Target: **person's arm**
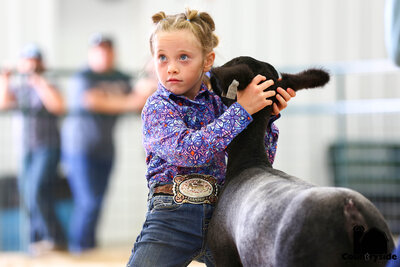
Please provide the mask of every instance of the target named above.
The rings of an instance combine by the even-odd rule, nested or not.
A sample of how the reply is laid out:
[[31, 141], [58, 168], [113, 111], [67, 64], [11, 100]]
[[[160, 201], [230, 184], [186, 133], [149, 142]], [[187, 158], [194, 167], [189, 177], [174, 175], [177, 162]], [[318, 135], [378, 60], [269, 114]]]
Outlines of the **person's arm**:
[[11, 72], [9, 71], [5, 71], [0, 74], [0, 108], [1, 110], [8, 109], [14, 106], [15, 102], [15, 98], [13, 94], [10, 90], [10, 78]]
[[86, 108], [92, 111], [101, 113], [112, 114], [117, 114], [127, 112], [141, 112], [146, 101], [149, 96], [156, 91], [157, 87], [157, 81], [147, 78], [143, 78], [138, 80], [135, 84], [134, 88], [129, 94], [125, 95], [118, 95], [108, 94], [101, 91], [95, 89], [87, 91], [84, 96], [84, 101]]
[[145, 103], [147, 99], [157, 88], [157, 81], [145, 78], [137, 80], [133, 89], [129, 94], [109, 94], [104, 91], [93, 88], [85, 92], [83, 97], [84, 99], [83, 103], [85, 107], [91, 111], [100, 113], [111, 114], [116, 114], [128, 112], [141, 112]]
[[126, 95], [117, 95], [107, 94], [99, 90], [91, 89], [84, 93], [84, 105], [88, 110], [99, 113], [112, 114], [118, 114], [128, 112], [140, 112], [143, 107], [147, 97], [140, 94], [134, 91]]
[[224, 151], [232, 140], [251, 123], [252, 119], [251, 115], [268, 105], [272, 105], [272, 100], [266, 100], [276, 94], [274, 91], [263, 91], [274, 83], [271, 80], [260, 83], [266, 78], [258, 74], [247, 87], [242, 92], [238, 91], [238, 102], [234, 103], [212, 122], [197, 130], [187, 128], [180, 111], [175, 108], [172, 103], [162, 99], [156, 98], [149, 101], [142, 113], [143, 124], [144, 146], [147, 151], [152, 151], [164, 160], [178, 166], [186, 167], [191, 166], [200, 166], [205, 164], [210, 161], [215, 153]]
[[52, 85], [42, 76], [38, 74], [31, 74], [29, 81], [38, 94], [45, 108], [50, 112], [54, 114], [59, 115], [64, 114], [66, 109], [65, 102], [62, 96], [58, 90]]
[[400, 0], [386, 0], [385, 7], [385, 38], [386, 46], [389, 57], [396, 65], [400, 66]]
[[242, 106], [236, 103], [231, 106], [219, 117], [209, 124], [197, 130], [188, 128], [182, 118], [181, 111], [176, 109], [174, 105], [166, 100], [156, 97], [148, 101], [142, 112], [143, 130], [143, 141], [146, 151], [151, 152], [165, 161], [176, 166], [186, 167], [201, 166], [206, 164], [211, 160], [215, 153], [224, 151], [233, 138], [246, 128], [248, 124], [252, 121], [252, 118]]

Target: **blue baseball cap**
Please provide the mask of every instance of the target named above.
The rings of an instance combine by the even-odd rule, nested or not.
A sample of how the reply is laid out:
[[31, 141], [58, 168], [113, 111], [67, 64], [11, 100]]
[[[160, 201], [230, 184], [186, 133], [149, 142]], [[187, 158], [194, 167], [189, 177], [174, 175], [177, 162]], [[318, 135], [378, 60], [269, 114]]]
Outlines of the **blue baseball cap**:
[[113, 45], [113, 39], [109, 36], [105, 35], [101, 33], [96, 33], [92, 35], [90, 39], [89, 44], [92, 46], [107, 45], [111, 47], [112, 49]]
[[39, 47], [35, 44], [30, 43], [30, 44], [25, 45], [21, 51], [21, 55], [20, 53], [21, 58], [32, 59], [37, 59], [41, 60], [42, 58], [42, 53]]

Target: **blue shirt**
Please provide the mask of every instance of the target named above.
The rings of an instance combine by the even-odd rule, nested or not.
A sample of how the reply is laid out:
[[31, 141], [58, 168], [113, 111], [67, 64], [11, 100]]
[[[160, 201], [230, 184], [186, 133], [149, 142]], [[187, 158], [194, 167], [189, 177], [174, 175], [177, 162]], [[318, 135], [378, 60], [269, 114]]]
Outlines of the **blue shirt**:
[[88, 69], [84, 69], [76, 74], [73, 78], [68, 92], [69, 102], [69, 112], [63, 123], [62, 134], [62, 145], [63, 153], [71, 155], [87, 155], [99, 158], [110, 159], [114, 156], [113, 130], [117, 119], [117, 115], [111, 115], [91, 112], [84, 107], [83, 101], [85, 92], [94, 89], [104, 91], [110, 94], [127, 94], [131, 91], [130, 80], [129, 76], [116, 70], [111, 71], [107, 73], [96, 73]]
[[[18, 113], [17, 128], [18, 139], [21, 140], [20, 149], [24, 152], [42, 147], [59, 148], [60, 140], [57, 116], [47, 111], [36, 90], [31, 85], [29, 82], [29, 75], [20, 74], [15, 76], [11, 82], [10, 88], [16, 100]], [[47, 80], [51, 79], [45, 74], [43, 74]]]
[[[149, 187], [159, 184], [172, 183], [173, 177], [179, 174], [197, 173], [211, 175], [217, 178], [219, 184], [223, 184], [226, 170], [225, 151], [229, 143], [252, 122], [252, 117], [239, 103], [235, 103], [228, 108], [224, 106], [220, 98], [203, 85], [193, 101], [186, 97], [173, 94], [160, 84], [158, 89], [147, 101], [142, 112], [143, 130], [143, 142], [146, 154], [146, 163], [148, 167], [146, 175]], [[270, 131], [266, 133], [267, 154], [272, 165], [274, 159], [279, 130], [271, 123]]]

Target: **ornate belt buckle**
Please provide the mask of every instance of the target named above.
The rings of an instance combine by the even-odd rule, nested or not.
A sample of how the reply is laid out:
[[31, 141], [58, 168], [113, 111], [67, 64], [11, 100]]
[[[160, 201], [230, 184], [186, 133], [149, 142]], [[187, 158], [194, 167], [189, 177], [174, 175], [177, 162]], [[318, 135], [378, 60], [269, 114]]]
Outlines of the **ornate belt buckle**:
[[174, 201], [178, 204], [186, 203], [197, 204], [201, 204], [206, 203], [211, 204], [216, 203], [217, 199], [218, 190], [216, 185], [217, 181], [214, 177], [209, 175], [195, 174], [189, 174], [187, 175], [178, 175], [173, 179], [173, 183]]

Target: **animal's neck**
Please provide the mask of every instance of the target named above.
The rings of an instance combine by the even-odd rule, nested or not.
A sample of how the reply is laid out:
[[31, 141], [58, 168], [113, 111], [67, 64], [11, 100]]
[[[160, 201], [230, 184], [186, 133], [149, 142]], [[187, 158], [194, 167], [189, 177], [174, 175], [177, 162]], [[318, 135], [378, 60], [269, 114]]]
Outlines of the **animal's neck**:
[[271, 112], [271, 108], [267, 108], [253, 115], [253, 122], [235, 138], [233, 140], [228, 147], [228, 161], [226, 177], [227, 182], [244, 169], [255, 166], [262, 165], [272, 167], [268, 160], [265, 147], [265, 136]]

